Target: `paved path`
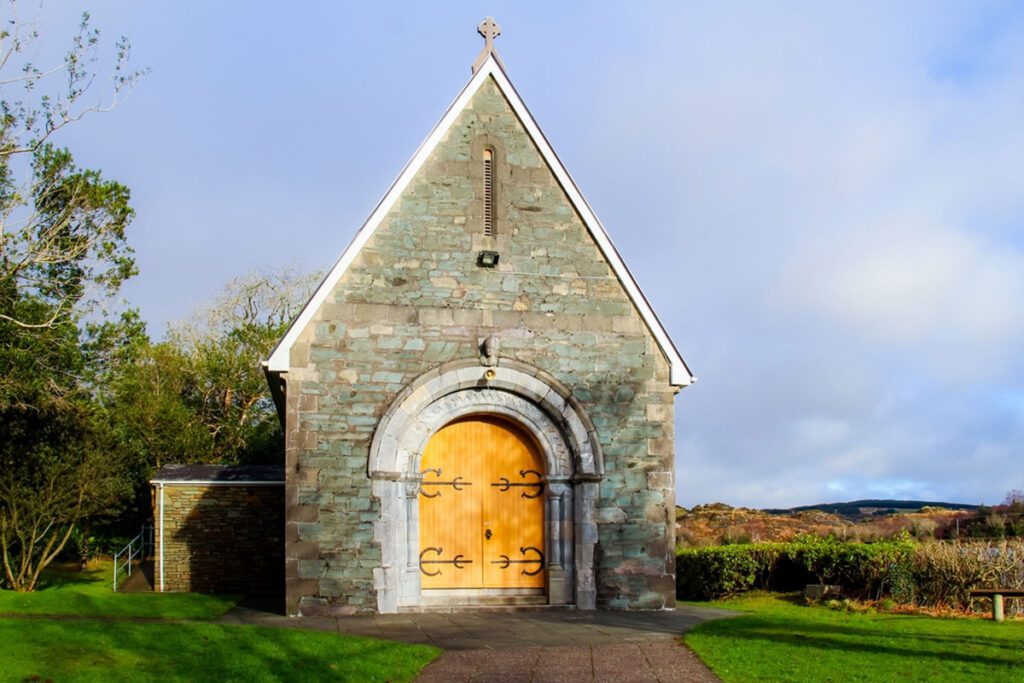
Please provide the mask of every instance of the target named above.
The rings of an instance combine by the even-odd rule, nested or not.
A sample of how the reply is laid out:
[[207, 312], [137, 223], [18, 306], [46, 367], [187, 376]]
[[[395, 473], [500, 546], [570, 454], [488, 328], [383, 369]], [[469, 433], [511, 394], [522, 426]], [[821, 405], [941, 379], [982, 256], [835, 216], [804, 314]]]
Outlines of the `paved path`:
[[506, 682], [591, 681], [713, 682], [718, 680], [678, 639], [684, 632], [705, 620], [736, 615], [732, 612], [684, 605], [673, 611], [652, 612], [570, 611], [485, 612], [477, 611], [326, 618], [289, 618], [243, 607], [235, 608], [219, 620], [223, 623], [241, 623], [294, 628], [306, 628], [413, 643], [433, 644], [447, 651], [423, 671], [419, 682], [496, 681]]
[[676, 640], [659, 639], [645, 642], [545, 647], [516, 650], [469, 650], [447, 651], [438, 660], [427, 666], [417, 679], [418, 683], [445, 683], [459, 681], [515, 683], [519, 682], [542, 683], [593, 681], [620, 683], [719, 683], [719, 679], [713, 675], [693, 653]]

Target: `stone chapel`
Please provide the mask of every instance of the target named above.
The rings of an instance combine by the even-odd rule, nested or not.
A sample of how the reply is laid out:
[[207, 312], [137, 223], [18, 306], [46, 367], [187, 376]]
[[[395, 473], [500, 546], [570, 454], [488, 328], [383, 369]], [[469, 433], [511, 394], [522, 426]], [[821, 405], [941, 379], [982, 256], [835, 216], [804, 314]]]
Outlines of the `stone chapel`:
[[479, 29], [486, 42], [469, 81], [366, 221], [263, 366], [285, 427], [285, 587], [288, 613], [307, 615], [398, 612], [488, 605], [573, 606], [577, 609], [665, 609], [675, 604], [674, 397], [695, 379], [598, 220], [512, 85], [492, 43], [500, 30], [490, 18]]

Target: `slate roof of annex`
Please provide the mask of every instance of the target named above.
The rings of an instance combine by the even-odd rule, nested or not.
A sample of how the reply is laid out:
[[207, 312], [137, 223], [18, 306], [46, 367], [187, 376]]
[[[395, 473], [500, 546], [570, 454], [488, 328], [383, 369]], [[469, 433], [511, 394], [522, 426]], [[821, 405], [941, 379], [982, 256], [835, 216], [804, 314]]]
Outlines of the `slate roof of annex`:
[[276, 465], [221, 465], [199, 464], [172, 464], [161, 467], [151, 479], [151, 483], [236, 483], [284, 483], [284, 467]]

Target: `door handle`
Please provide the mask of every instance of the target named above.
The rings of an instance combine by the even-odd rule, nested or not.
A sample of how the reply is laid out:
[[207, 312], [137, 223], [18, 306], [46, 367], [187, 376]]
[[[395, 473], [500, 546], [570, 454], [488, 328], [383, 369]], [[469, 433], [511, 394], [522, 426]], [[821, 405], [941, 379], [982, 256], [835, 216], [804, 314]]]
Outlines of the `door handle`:
[[485, 533], [485, 537], [488, 541], [489, 540], [491, 539], [493, 534], [491, 529], [486, 529]]

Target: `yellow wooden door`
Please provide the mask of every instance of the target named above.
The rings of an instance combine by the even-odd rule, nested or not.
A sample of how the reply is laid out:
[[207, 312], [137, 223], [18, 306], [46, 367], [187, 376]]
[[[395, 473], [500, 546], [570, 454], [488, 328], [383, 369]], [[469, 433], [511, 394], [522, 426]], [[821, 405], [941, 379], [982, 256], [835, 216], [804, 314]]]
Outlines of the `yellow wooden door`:
[[429, 441], [422, 458], [422, 483], [419, 496], [420, 520], [420, 567], [423, 588], [538, 588], [544, 586], [544, 499], [543, 468], [539, 454], [531, 439], [512, 424], [498, 418], [474, 417], [454, 422], [444, 427]]

